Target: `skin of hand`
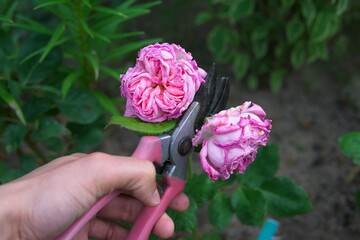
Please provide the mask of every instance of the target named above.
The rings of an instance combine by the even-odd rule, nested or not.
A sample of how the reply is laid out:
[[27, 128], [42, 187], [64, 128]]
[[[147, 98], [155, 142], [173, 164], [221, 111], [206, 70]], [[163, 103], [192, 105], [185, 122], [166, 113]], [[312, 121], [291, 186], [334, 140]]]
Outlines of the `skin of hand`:
[[[47, 164], [12, 182], [0, 186], [0, 236], [4, 239], [52, 239], [67, 228], [71, 223], [83, 214], [101, 197], [117, 189], [126, 194], [121, 194], [101, 210], [78, 234], [75, 239], [87, 239], [91, 237], [103, 239], [125, 239], [129, 231], [110, 220], [118, 220], [133, 223], [136, 219], [144, 205], [154, 206], [159, 203], [160, 198], [156, 188], [155, 178], [156, 174], [154, 166], [151, 162], [129, 157], [114, 156], [103, 153], [95, 153], [87, 154], [77, 153], [71, 155], [58, 158]], [[154, 226], [153, 232], [161, 238], [169, 238], [174, 232], [174, 223], [168, 215], [164, 214]], [[186, 195], [182, 193], [174, 199], [170, 206], [173, 210], [182, 211], [188, 209], [189, 201]]]

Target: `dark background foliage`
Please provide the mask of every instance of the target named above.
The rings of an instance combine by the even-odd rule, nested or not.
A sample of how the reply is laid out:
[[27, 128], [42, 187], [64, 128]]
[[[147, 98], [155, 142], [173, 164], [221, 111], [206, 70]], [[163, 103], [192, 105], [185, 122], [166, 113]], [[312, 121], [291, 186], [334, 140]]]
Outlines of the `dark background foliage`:
[[143, 46], [159, 41], [179, 44], [192, 54], [200, 66], [206, 70], [216, 61], [219, 74], [229, 76], [232, 80], [229, 107], [239, 105], [247, 99], [262, 105], [274, 123], [269, 147], [261, 149], [258, 158], [245, 175], [238, 175], [225, 182], [211, 182], [201, 171], [196, 153], [193, 157], [193, 165], [186, 191], [191, 196], [191, 208], [185, 213], [168, 212], [175, 218], [178, 239], [255, 239], [266, 216], [280, 220], [279, 235], [287, 239], [358, 239], [360, 218], [356, 205], [359, 201], [358, 187], [359, 181], [358, 153], [359, 137], [357, 133], [343, 134], [359, 131], [360, 87], [358, 71], [359, 63], [359, 3], [355, 1], [278, 0], [272, 1], [249, 0], [155, 1], [102, 1], [98, 0], [20, 1], [0, 0], [0, 131], [1, 135], [0, 164], [0, 183], [8, 182], [57, 157], [74, 152], [104, 151], [113, 154], [130, 155], [140, 138], [135, 133], [114, 125], [105, 128], [111, 117], [120, 115], [124, 109], [124, 102], [119, 93], [119, 74], [134, 64], [136, 53]]

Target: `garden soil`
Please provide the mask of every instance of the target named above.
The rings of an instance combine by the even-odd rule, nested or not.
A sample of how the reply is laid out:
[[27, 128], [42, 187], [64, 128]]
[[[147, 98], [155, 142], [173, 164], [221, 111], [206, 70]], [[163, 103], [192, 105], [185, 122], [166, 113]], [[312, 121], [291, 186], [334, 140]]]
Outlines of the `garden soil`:
[[[273, 126], [269, 142], [280, 146], [281, 159], [278, 175], [287, 176], [303, 187], [309, 195], [314, 207], [313, 211], [303, 215], [290, 218], [274, 218], [279, 221], [278, 239], [287, 240], [343, 240], [353, 240], [360, 239], [360, 210], [356, 210], [354, 192], [360, 188], [360, 173], [354, 174], [355, 165], [341, 154], [338, 144], [338, 137], [350, 131], [360, 130], [360, 76], [351, 76], [351, 80], [345, 82], [336, 79], [330, 71], [322, 67], [309, 67], [294, 73], [286, 78], [283, 91], [275, 95], [267, 89], [260, 89], [256, 91], [251, 91], [236, 84], [232, 84], [228, 107], [233, 107], [241, 104], [245, 101], [252, 101], [263, 107], [267, 113], [267, 117], [273, 121]], [[137, 145], [139, 138], [136, 134], [116, 126], [111, 126], [106, 129], [106, 137], [103, 145], [99, 150], [118, 155], [130, 155]], [[255, 239], [261, 228], [242, 225], [234, 216], [229, 227], [221, 233], [223, 239]], [[213, 230], [207, 219], [206, 209], [202, 209], [199, 214], [199, 226], [197, 231], [206, 233]], [[195, 158], [194, 163], [200, 172], [199, 160]]]

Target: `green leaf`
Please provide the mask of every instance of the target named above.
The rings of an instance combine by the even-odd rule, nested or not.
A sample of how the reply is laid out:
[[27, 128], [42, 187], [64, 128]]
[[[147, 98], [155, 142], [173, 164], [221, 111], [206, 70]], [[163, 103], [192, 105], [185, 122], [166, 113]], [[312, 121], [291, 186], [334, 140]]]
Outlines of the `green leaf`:
[[4, 183], [3, 184], [14, 180], [24, 175], [25, 173], [23, 169], [19, 168], [9, 168], [7, 171], [0, 175], [0, 183]]
[[60, 137], [66, 135], [70, 133], [67, 129], [56, 120], [53, 118], [45, 118], [40, 121], [38, 129], [31, 134], [32, 138], [36, 140], [46, 140], [53, 137]]
[[236, 78], [240, 79], [239, 80], [244, 77], [248, 70], [250, 65], [250, 59], [248, 55], [244, 53], [240, 53], [236, 55], [233, 65], [233, 67]]
[[97, 80], [98, 80], [99, 74], [99, 60], [95, 55], [91, 54], [87, 54], [85, 55], [87, 59], [88, 59], [90, 63], [92, 68], [93, 68], [94, 75], [94, 79]]
[[5, 15], [0, 14], [0, 21], [8, 23], [13, 23], [14, 21], [9, 17]]
[[348, 8], [349, 2], [348, 0], [337, 0], [336, 13], [339, 16], [343, 14]]
[[48, 111], [53, 107], [53, 103], [50, 99], [43, 97], [42, 98], [33, 96], [33, 97], [27, 100], [24, 104], [23, 109], [24, 115], [28, 122], [32, 122], [42, 117], [44, 113]]
[[360, 132], [350, 132], [340, 137], [339, 140], [340, 148], [344, 155], [348, 157], [352, 158], [354, 163], [360, 165]]
[[127, 129], [137, 132], [141, 134], [150, 135], [158, 135], [169, 132], [170, 131], [176, 126], [176, 120], [172, 120], [159, 123], [150, 123], [144, 122], [136, 118], [133, 118], [121, 116], [113, 116], [110, 120], [108, 124], [109, 125], [114, 124], [119, 125]]
[[83, 0], [84, 5], [88, 7], [88, 8], [92, 8], [92, 6], [89, 0]]
[[73, 71], [69, 73], [63, 81], [61, 87], [61, 93], [63, 100], [66, 97], [71, 87], [80, 75], [80, 72], [76, 71]]
[[246, 83], [249, 89], [253, 90], [257, 89], [257, 88], [259, 84], [259, 80], [257, 76], [253, 74], [249, 75], [246, 79]]
[[26, 121], [23, 114], [22, 110], [19, 105], [15, 98], [12, 96], [10, 94], [4, 86], [0, 82], [0, 97], [8, 104], [10, 108], [12, 108], [15, 113], [21, 122], [22, 124], [26, 125]]
[[108, 54], [106, 56], [103, 60], [103, 61], [107, 61], [111, 60], [115, 58], [121, 57], [126, 54], [132, 52], [141, 48], [147, 45], [152, 44], [155, 42], [159, 42], [162, 40], [159, 38], [154, 38], [156, 39], [140, 40], [142, 41], [133, 42], [126, 44], [125, 44], [118, 48], [114, 49]]
[[89, 130], [84, 134], [78, 135], [74, 137], [75, 146], [72, 152], [88, 152], [92, 150], [93, 148], [98, 147], [101, 143], [103, 137], [103, 133], [102, 129], [96, 128], [91, 128], [91, 130]]
[[53, 34], [53, 29], [51, 29], [44, 25], [29, 18], [22, 16], [18, 16], [19, 20], [20, 20], [24, 22], [15, 22], [12, 26], [21, 28], [29, 30], [32, 32], [44, 34], [49, 35]]
[[254, 12], [255, 6], [255, 0], [236, 0], [238, 1], [233, 1], [229, 11], [229, 18], [232, 22], [236, 22], [242, 18], [245, 17], [249, 16]]
[[324, 61], [328, 59], [328, 51], [326, 42], [320, 42], [322, 43], [312, 44], [310, 45], [308, 49], [307, 63], [312, 63], [319, 59]]
[[88, 124], [93, 122], [102, 114], [101, 108], [95, 96], [92, 95], [89, 91], [82, 89], [78, 89], [72, 88], [69, 92], [65, 99], [61, 99], [56, 102], [59, 109], [65, 116], [67, 120], [72, 122], [84, 124]]
[[195, 24], [198, 26], [202, 25], [206, 22], [210, 20], [211, 20], [212, 16], [210, 12], [206, 11], [201, 11], [203, 12], [199, 12], [196, 16], [195, 20]]
[[[43, 62], [39, 62], [38, 50], [44, 48], [44, 45], [48, 45], [50, 41], [48, 37], [44, 35], [34, 35], [28, 38], [21, 46], [20, 51], [20, 59], [26, 58], [26, 61], [22, 61], [18, 69], [17, 74], [21, 82], [24, 87], [28, 83], [38, 83], [45, 80], [46, 77], [50, 76], [54, 79], [54, 73], [57, 72], [57, 68], [61, 65], [62, 61], [62, 52], [60, 47], [53, 47]], [[34, 56], [29, 58], [27, 57], [30, 55]], [[34, 51], [36, 54], [34, 55]]]
[[359, 210], [360, 208], [360, 190], [357, 190], [355, 193], [355, 198], [356, 206]]
[[94, 94], [94, 95], [97, 99], [99, 103], [103, 108], [105, 110], [109, 113], [113, 115], [118, 115], [120, 114], [117, 108], [117, 107], [113, 101], [107, 96], [101, 92], [97, 91], [96, 91], [92, 93]]
[[111, 69], [104, 66], [100, 66], [100, 71], [104, 73], [118, 81], [120, 80], [120, 74], [117, 72]]
[[104, 13], [108, 14], [112, 14], [120, 17], [127, 18], [128, 18], [128, 16], [122, 12], [115, 9], [105, 7], [101, 6], [97, 6], [93, 7], [94, 10]]
[[[211, 199], [218, 189], [216, 184], [215, 184], [213, 180], [209, 179], [209, 177], [205, 174], [192, 174], [190, 178], [187, 181], [185, 192], [187, 195], [192, 197], [196, 202], [199, 206]], [[201, 188], [198, 187], [201, 186]]]
[[279, 167], [280, 158], [279, 155], [279, 147], [276, 145], [267, 145], [267, 146], [259, 148], [255, 161], [251, 164], [248, 167], [244, 174], [237, 174], [236, 177], [241, 184], [247, 186], [258, 187], [265, 181], [274, 177]]
[[36, 10], [44, 7], [52, 6], [58, 4], [62, 4], [68, 2], [64, 0], [51, 0], [53, 1], [48, 1], [38, 5], [32, 9]]
[[219, 229], [222, 230], [228, 226], [232, 217], [233, 212], [231, 208], [231, 204], [230, 197], [225, 194], [225, 193], [221, 192], [217, 192], [213, 198], [210, 202], [208, 209], [208, 214], [210, 222]]
[[13, 124], [9, 124], [5, 129], [3, 133], [3, 141], [5, 145], [7, 152], [12, 152], [16, 150], [20, 147], [21, 143], [23, 140], [27, 132], [27, 128], [23, 125]]
[[94, 38], [94, 35], [88, 25], [84, 19], [80, 19], [79, 21], [82, 28], [91, 38]]
[[306, 56], [305, 45], [303, 42], [298, 42], [291, 51], [291, 57], [290, 55], [292, 65], [295, 69], [299, 69], [304, 64], [306, 60]]
[[43, 62], [43, 61], [49, 53], [54, 47], [62, 35], [65, 29], [65, 24], [63, 23], [61, 23], [56, 29], [53, 34], [50, 40], [44, 50], [43, 54], [41, 56], [39, 61], [40, 63]]
[[238, 187], [234, 192], [231, 199], [231, 203], [234, 210], [238, 218], [243, 224], [259, 226], [263, 223], [267, 210], [267, 203], [261, 191], [255, 189]]
[[268, 203], [268, 209], [271, 214], [277, 217], [289, 217], [301, 214], [307, 213], [313, 209], [312, 205], [305, 191], [301, 187], [297, 185], [290, 179], [286, 177], [275, 177], [266, 181], [262, 184], [260, 189], [265, 197]]
[[306, 24], [309, 28], [312, 24], [314, 19], [315, 19], [316, 13], [316, 7], [313, 2], [313, 0], [304, 0], [300, 1], [302, 15], [305, 17], [306, 21]]
[[216, 55], [216, 57], [220, 59], [220, 61], [223, 57], [225, 53], [226, 54], [230, 40], [231, 39], [229, 31], [226, 27], [221, 25], [216, 25], [210, 32], [207, 37], [207, 42], [208, 46], [212, 53]]
[[317, 15], [314, 21], [314, 23], [310, 31], [310, 34], [311, 42], [316, 43], [322, 42], [328, 39], [335, 33], [339, 26], [339, 20], [335, 14], [328, 10], [321, 10]]
[[278, 68], [278, 69], [273, 70], [270, 75], [270, 87], [273, 93], [279, 93], [282, 87], [283, 79], [284, 81], [284, 76], [286, 72], [286, 70], [282, 68]]
[[253, 42], [252, 47], [255, 57], [255, 58], [259, 60], [260, 59], [264, 57], [268, 51], [268, 44], [267, 40], [259, 40], [255, 42]]
[[189, 198], [190, 202], [189, 208], [184, 212], [182, 212], [174, 211], [169, 209], [167, 212], [169, 215], [173, 220], [175, 224], [175, 229], [176, 231], [180, 231], [193, 232], [197, 225], [197, 212], [198, 208], [196, 202], [191, 197]]
[[21, 156], [19, 160], [20, 162], [20, 168], [25, 172], [23, 173], [27, 173], [37, 168], [36, 158], [34, 156], [28, 155], [23, 155], [25, 156]]
[[289, 42], [290, 43], [294, 43], [301, 37], [304, 32], [305, 29], [303, 24], [299, 17], [295, 16], [286, 24], [286, 35]]
[[251, 31], [251, 41], [253, 42], [257, 42], [255, 41], [266, 39], [269, 32], [270, 26], [271, 25], [267, 24], [263, 21], [262, 20], [261, 24], [256, 24], [254, 28]]

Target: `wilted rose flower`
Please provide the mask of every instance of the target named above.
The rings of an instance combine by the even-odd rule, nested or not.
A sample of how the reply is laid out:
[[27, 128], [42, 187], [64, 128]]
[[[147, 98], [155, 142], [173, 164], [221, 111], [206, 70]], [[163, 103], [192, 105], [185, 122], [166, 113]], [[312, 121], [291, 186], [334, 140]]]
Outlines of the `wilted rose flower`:
[[265, 120], [266, 112], [259, 106], [250, 102], [246, 102], [240, 106], [219, 112], [205, 122], [201, 129], [196, 134], [192, 141], [195, 146], [202, 144], [202, 148], [200, 152], [200, 159], [203, 168], [212, 179], [217, 180], [220, 176], [223, 180], [231, 177], [229, 175], [237, 172], [244, 173], [248, 165], [253, 162], [256, 156], [258, 147], [266, 145], [269, 135], [271, 127], [271, 120]]
[[206, 74], [204, 70], [198, 67], [191, 55], [178, 45], [165, 43], [161, 44], [156, 44], [147, 46], [139, 51], [136, 64], [133, 68], [129, 68], [126, 74], [121, 75], [121, 95], [127, 99], [125, 114], [124, 115], [130, 117], [137, 117], [144, 121], [151, 122], [161, 122], [167, 120], [178, 118], [188, 107], [193, 100], [196, 92], [204, 81]]

